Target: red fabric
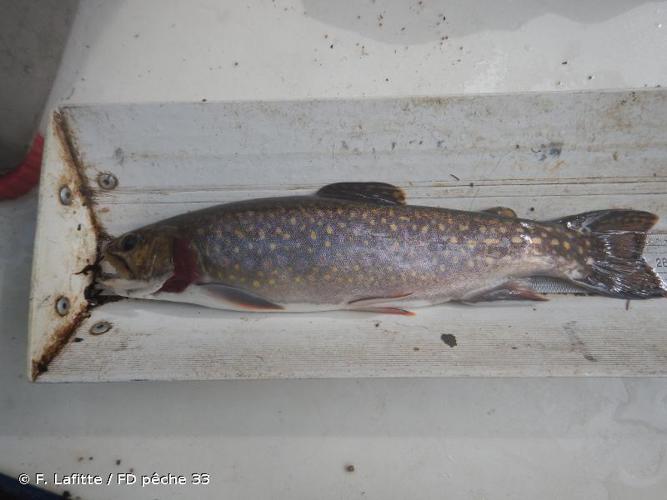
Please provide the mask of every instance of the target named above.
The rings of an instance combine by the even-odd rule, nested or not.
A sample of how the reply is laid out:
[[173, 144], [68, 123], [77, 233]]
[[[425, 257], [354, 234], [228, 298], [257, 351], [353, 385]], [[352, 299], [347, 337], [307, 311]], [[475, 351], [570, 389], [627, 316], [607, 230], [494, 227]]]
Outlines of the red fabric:
[[34, 139], [31, 147], [23, 161], [16, 169], [0, 177], [0, 200], [7, 199], [17, 198], [30, 191], [34, 186], [38, 184], [41, 167], [44, 139], [39, 133]]

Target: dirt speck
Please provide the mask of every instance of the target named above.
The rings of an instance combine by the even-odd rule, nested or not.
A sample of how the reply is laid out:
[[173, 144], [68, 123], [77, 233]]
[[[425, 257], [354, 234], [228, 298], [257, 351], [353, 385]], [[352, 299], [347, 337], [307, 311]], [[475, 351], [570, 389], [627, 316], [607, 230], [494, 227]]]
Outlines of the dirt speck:
[[454, 179], [457, 181], [460, 181], [460, 178], [454, 174], [450, 174], [452, 173], [448, 174]]
[[355, 466], [353, 464], [349, 464], [345, 466], [345, 471], [349, 472], [350, 473], [355, 472]]
[[441, 336], [441, 340], [447, 345], [451, 348], [453, 348], [457, 345], [457, 341], [456, 337], [452, 334], [442, 334]]
[[82, 342], [84, 339], [80, 337], [75, 337], [73, 341], [77, 343], [80, 342]]
[[470, 182], [469, 185], [469, 187], [473, 188], [474, 187], [474, 183], [472, 182]]
[[618, 161], [619, 157], [618, 152], [614, 151], [616, 152], [613, 152], [612, 157], [614, 161]]
[[596, 362], [598, 361], [595, 357], [590, 354], [585, 354], [584, 357], [587, 360], [592, 362]]
[[115, 459], [115, 465], [119, 466], [121, 463], [121, 459], [117, 459], [116, 461]]
[[420, 348], [418, 347], [413, 347], [413, 351], [420, 351]]

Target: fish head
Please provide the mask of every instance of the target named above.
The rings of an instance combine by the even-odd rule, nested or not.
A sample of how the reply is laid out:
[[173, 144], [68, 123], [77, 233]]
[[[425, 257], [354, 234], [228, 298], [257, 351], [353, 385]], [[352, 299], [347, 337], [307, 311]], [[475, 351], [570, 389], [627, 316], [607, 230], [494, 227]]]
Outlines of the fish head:
[[156, 292], [173, 273], [174, 269], [173, 255], [174, 239], [170, 232], [160, 228], [147, 227], [126, 233], [110, 241], [103, 250], [101, 262], [101, 273], [98, 281], [103, 288], [121, 295], [136, 297], [146, 296]]

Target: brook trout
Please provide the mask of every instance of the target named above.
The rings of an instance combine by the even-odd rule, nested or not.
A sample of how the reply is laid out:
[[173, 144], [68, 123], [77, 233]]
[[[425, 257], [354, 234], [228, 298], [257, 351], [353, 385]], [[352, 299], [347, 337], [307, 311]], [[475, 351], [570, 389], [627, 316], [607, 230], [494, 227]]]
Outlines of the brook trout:
[[314, 195], [251, 200], [220, 205], [177, 216], [127, 233], [111, 241], [103, 252], [100, 283], [108, 292], [127, 297], [192, 303], [210, 307], [243, 311], [294, 312], [343, 309], [412, 315], [408, 308], [453, 301], [469, 303], [512, 299], [546, 300], [530, 286], [527, 277], [546, 276], [567, 280], [593, 293], [628, 299], [642, 299], [667, 296], [667, 287], [641, 256], [647, 232], [658, 220], [652, 213], [632, 210], [606, 210], [589, 212], [545, 222], [517, 218], [511, 209], [499, 207], [477, 212], [407, 205], [401, 189], [385, 183], [338, 183], [325, 186]]

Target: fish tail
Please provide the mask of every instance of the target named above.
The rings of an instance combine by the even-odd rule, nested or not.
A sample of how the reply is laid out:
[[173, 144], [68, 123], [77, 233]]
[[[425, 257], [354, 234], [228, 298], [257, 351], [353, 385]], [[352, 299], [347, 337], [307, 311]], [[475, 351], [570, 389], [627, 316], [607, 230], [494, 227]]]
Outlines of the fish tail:
[[648, 212], [632, 210], [604, 210], [583, 213], [561, 219], [558, 222], [588, 238], [590, 251], [586, 266], [582, 271], [582, 275], [572, 280], [583, 287], [608, 296], [630, 299], [643, 299], [657, 297], [667, 297], [667, 288], [664, 282], [646, 262], [642, 256], [648, 231], [654, 226], [658, 219], [656, 215]]

